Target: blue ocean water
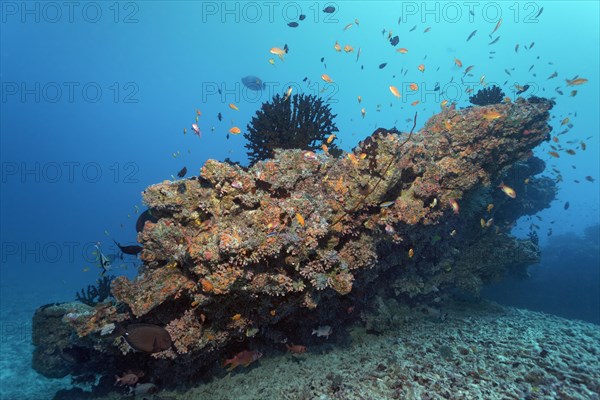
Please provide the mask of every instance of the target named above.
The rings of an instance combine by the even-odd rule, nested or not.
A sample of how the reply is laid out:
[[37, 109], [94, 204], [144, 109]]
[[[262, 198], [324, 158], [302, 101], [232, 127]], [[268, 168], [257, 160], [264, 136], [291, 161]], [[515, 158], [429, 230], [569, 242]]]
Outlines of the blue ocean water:
[[[470, 104], [465, 89], [497, 84], [514, 100], [518, 86], [531, 85], [523, 96], [555, 97], [552, 122], [555, 133], [573, 125], [560, 141], [565, 147], [575, 149], [576, 155], [549, 156], [551, 142], [538, 147], [534, 153], [547, 162], [545, 174], [559, 180], [559, 193], [550, 208], [518, 222], [512, 233], [526, 238], [534, 222], [543, 249], [553, 256], [531, 270], [535, 282], [490, 288], [490, 296], [502, 302], [600, 323], [598, 252], [582, 255], [577, 246], [589, 246], [582, 238], [588, 228], [592, 243], [600, 222], [599, 66], [599, 3], [594, 1], [478, 2], [356, 2], [5, 2], [1, 3], [0, 67], [1, 195], [0, 342], [3, 358], [0, 371], [1, 398], [15, 399], [15, 389], [34, 380], [31, 398], [43, 398], [49, 393], [69, 381], [48, 381], [31, 370], [31, 318], [36, 308], [47, 303], [73, 300], [76, 292], [99, 278], [93, 248], [99, 241], [107, 254], [118, 253], [112, 241], [135, 243], [135, 221], [143, 207], [140, 193], [149, 185], [173, 178], [184, 165], [195, 176], [207, 159], [247, 162], [244, 136], [227, 134], [232, 125], [243, 129], [263, 102], [292, 86], [294, 91], [326, 97], [337, 116], [339, 145], [346, 151], [379, 127], [409, 130], [416, 110], [419, 114], [417, 129], [439, 109], [445, 98], [463, 108]], [[115, 273], [135, 276], [138, 260], [127, 256], [117, 261]], [[240, 80], [247, 75], [259, 76], [267, 85], [261, 93], [246, 89]], [[409, 50], [399, 54], [388, 40], [389, 32], [400, 37], [398, 46]], [[282, 61], [268, 50], [286, 45], [290, 48]], [[567, 88], [565, 79], [586, 77], [589, 83]], [[388, 91], [390, 84], [399, 87], [403, 95], [398, 101]], [[352, 53], [334, 51], [335, 42], [355, 48]], [[191, 125], [197, 116], [202, 136], [194, 135]], [[413, 94], [407, 87], [413, 81], [422, 89]], [[463, 76], [464, 68], [473, 65], [472, 76]], [[326, 72], [334, 82], [330, 85], [320, 78]], [[336, 8], [332, 14], [321, 11], [328, 6]], [[297, 28], [287, 25], [299, 20]]]

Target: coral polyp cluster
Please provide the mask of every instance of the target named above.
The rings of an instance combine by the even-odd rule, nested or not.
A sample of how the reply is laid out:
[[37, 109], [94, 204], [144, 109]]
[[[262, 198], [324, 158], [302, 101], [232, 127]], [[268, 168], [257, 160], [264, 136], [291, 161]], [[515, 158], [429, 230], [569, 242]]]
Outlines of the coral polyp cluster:
[[[398, 298], [409, 302], [417, 299], [442, 301], [444, 294], [456, 286], [476, 293], [484, 282], [496, 279], [511, 269], [521, 269], [539, 259], [538, 249], [531, 241], [514, 239], [509, 233], [511, 225], [524, 212], [547, 207], [553, 195], [538, 203], [531, 203], [527, 191], [554, 193], [553, 182], [531, 176], [526, 186], [522, 180], [510, 179], [512, 170], [539, 172], [530, 151], [547, 138], [550, 128], [547, 121], [553, 103], [539, 98], [532, 102], [520, 99], [515, 103], [455, 110], [449, 107], [431, 118], [419, 132], [403, 133], [378, 129], [343, 158], [307, 150], [276, 150], [272, 158], [256, 162], [250, 169], [209, 159], [202, 168], [199, 176], [179, 181], [167, 181], [148, 187], [142, 195], [155, 220], [147, 220], [137, 238], [143, 245], [143, 266], [135, 280], [115, 278], [112, 288], [119, 312], [97, 314], [92, 308], [71, 324], [80, 336], [87, 340], [108, 324], [138, 321], [164, 326], [173, 340], [173, 348], [155, 353], [146, 360], [156, 375], [167, 372], [160, 359], [174, 359], [176, 364], [196, 366], [182, 374], [191, 373], [215, 360], [221, 352], [238, 343], [265, 341], [283, 335], [310, 340], [310, 332], [298, 323], [333, 324], [347, 307], [365, 307], [379, 290], [393, 291]], [[501, 181], [517, 190], [518, 198], [510, 199], [496, 187]], [[121, 353], [110, 340], [95, 344], [105, 354]], [[492, 111], [500, 118], [486, 118]]]

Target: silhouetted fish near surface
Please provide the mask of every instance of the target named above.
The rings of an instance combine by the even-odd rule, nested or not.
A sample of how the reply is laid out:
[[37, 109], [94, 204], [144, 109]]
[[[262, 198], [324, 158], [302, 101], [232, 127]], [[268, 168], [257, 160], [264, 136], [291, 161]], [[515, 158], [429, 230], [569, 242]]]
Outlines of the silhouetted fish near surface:
[[571, 204], [567, 201], [564, 205], [564, 210], [565, 210], [569, 209], [570, 205]]
[[187, 171], [187, 169], [185, 166], [177, 173], [177, 177], [182, 178], [186, 175]]
[[299, 20], [302, 21], [307, 17], [303, 14], [302, 13], [299, 17]]
[[468, 36], [469, 37], [465, 40], [468, 41], [477, 33], [477, 30], [475, 30]]
[[222, 114], [219, 112], [217, 116], [218, 120], [221, 121], [222, 121]]
[[325, 13], [334, 13], [336, 9], [332, 6], [327, 6], [329, 7], [324, 8], [323, 11]]
[[149, 353], [154, 353], [166, 350], [170, 348], [172, 344], [172, 340], [168, 331], [160, 326], [152, 324], [141, 323], [137, 324], [131, 324], [126, 327], [123, 336], [127, 343], [133, 348], [138, 351]]
[[136, 255], [140, 253], [143, 249], [143, 247], [138, 245], [135, 245], [123, 246], [119, 243], [114, 240], [113, 239], [114, 242], [119, 248], [123, 253], [130, 255]]
[[263, 81], [259, 78], [255, 76], [250, 76], [250, 75], [242, 78], [242, 83], [249, 89], [255, 91], [260, 91], [264, 89], [265, 85]]
[[296, 21], [292, 22], [291, 22], [286, 25], [289, 27], [290, 27], [294, 28], [299, 26], [298, 22], [294, 22]]
[[379, 65], [379, 69], [382, 69], [386, 67], [387, 65], [387, 63], [382, 63]]
[[392, 46], [396, 46], [399, 42], [399, 37], [397, 36], [393, 36], [395, 37], [390, 38], [390, 42]]

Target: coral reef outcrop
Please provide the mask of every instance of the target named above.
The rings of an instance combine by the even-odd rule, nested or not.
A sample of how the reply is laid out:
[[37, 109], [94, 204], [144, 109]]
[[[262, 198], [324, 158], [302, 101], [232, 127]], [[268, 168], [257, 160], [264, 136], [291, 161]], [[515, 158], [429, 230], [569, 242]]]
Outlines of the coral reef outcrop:
[[501, 88], [495, 85], [485, 88], [481, 89], [474, 95], [469, 98], [470, 103], [475, 105], [482, 106], [490, 105], [500, 103], [504, 100], [505, 94], [501, 89]]
[[[550, 100], [519, 101], [457, 110], [450, 106], [428, 120], [420, 131], [405, 134], [379, 129], [342, 158], [310, 150], [275, 150], [271, 158], [261, 155], [250, 169], [209, 159], [198, 176], [173, 182], [169, 180], [146, 188], [142, 197], [155, 220], [147, 220], [138, 236], [144, 264], [135, 280], [118, 276], [111, 285], [115, 303], [100, 304], [84, 313], [68, 312], [62, 320], [77, 332], [74, 342], [83, 347], [93, 343], [94, 356], [107, 359], [103, 373], [113, 375], [115, 363], [121, 370], [141, 368], [154, 383], [177, 374], [179, 383], [196, 378], [218, 359], [252, 347], [287, 340], [297, 344], [315, 340], [308, 329], [323, 325], [337, 326], [370, 307], [377, 297], [392, 294], [400, 304], [430, 303], [440, 305], [455, 287], [477, 294], [484, 282], [501, 278], [507, 271], [523, 269], [539, 259], [539, 250], [532, 241], [514, 239], [509, 233], [517, 218], [549, 206], [555, 192], [554, 182], [534, 175], [542, 171], [544, 165], [532, 157], [531, 149], [548, 139]], [[132, 351], [121, 338], [102, 335], [112, 326], [139, 322], [160, 325], [168, 331], [174, 344], [169, 350], [143, 355]], [[516, 198], [508, 197], [498, 186], [502, 183], [516, 189]], [[501, 117], [487, 118], [493, 112]]]

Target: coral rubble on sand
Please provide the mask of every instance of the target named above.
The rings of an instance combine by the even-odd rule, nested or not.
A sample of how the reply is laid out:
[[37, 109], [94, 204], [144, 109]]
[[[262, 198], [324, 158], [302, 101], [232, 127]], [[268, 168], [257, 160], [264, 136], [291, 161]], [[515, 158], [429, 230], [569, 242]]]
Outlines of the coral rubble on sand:
[[[144, 368], [146, 379], [163, 379], [169, 375], [171, 384], [193, 379], [216, 360], [246, 348], [275, 341], [273, 337], [295, 336], [299, 340], [311, 340], [307, 324], [337, 327], [352, 314], [349, 308], [364, 309], [372, 305], [378, 291], [391, 291], [402, 302], [443, 303], [455, 286], [477, 293], [484, 282], [500, 278], [509, 270], [523, 270], [540, 258], [535, 242], [513, 238], [508, 232], [518, 217], [547, 208], [555, 193], [554, 181], [533, 176], [543, 170], [543, 162], [531, 156], [531, 150], [548, 138], [551, 101], [535, 98], [508, 103], [457, 110], [450, 106], [431, 118], [417, 134], [378, 130], [341, 159], [307, 150], [282, 150], [248, 169], [212, 160], [206, 162], [198, 177], [153, 185], [142, 194], [155, 220], [146, 222], [137, 240], [144, 245], [141, 257], [145, 264], [134, 281], [118, 276], [111, 287], [116, 303], [100, 304], [84, 312], [71, 312], [67, 303], [63, 320], [78, 334], [70, 346], [92, 353], [94, 361], [105, 356], [107, 363], [94, 363], [95, 372], [113, 376], [115, 358], [122, 369]], [[107, 339], [99, 334], [109, 325], [135, 323], [162, 325], [169, 333], [174, 345], [169, 349], [141, 357], [132, 351], [120, 337]], [[497, 187], [502, 183], [517, 191], [514, 199]]]

